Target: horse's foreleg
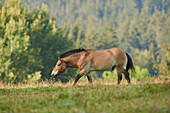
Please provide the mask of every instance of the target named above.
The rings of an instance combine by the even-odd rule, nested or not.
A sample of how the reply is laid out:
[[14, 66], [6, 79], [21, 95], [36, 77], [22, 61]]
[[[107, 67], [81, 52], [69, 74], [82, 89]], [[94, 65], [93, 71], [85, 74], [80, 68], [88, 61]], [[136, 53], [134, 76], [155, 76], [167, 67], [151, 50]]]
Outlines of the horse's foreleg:
[[85, 74], [86, 74], [87, 71], [84, 69], [80, 71], [80, 72], [76, 77], [73, 85], [75, 85], [80, 78]]
[[78, 74], [76, 77], [73, 85], [75, 85], [77, 82], [83, 75]]
[[87, 74], [88, 75], [86, 75], [90, 84], [92, 85], [92, 80], [91, 76]]

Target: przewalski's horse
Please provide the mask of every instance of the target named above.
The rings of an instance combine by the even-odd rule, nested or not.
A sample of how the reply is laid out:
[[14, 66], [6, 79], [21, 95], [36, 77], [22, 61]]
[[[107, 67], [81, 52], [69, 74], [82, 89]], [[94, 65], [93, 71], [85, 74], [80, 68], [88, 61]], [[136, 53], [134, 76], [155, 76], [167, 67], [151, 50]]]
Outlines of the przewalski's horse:
[[[84, 75], [86, 75], [88, 79], [89, 82], [92, 83], [92, 79], [89, 74], [92, 71], [104, 71], [108, 70], [112, 68], [113, 71], [116, 66], [118, 78], [118, 84], [120, 84], [120, 82], [122, 79], [122, 72], [125, 76], [125, 77], [129, 84], [130, 83], [130, 79], [128, 71], [130, 69], [134, 70], [134, 66], [131, 58], [129, 54], [123, 50], [118, 48], [110, 48], [112, 49], [101, 50], [83, 49], [76, 49], [66, 52], [59, 56], [58, 61], [51, 74], [52, 77], [59, 75], [65, 71], [67, 67], [68, 68], [79, 68], [80, 72], [76, 77], [73, 85], [75, 85], [80, 78]], [[127, 60], [127, 62], [126, 69], [123, 68], [123, 66], [126, 62], [126, 58]]]

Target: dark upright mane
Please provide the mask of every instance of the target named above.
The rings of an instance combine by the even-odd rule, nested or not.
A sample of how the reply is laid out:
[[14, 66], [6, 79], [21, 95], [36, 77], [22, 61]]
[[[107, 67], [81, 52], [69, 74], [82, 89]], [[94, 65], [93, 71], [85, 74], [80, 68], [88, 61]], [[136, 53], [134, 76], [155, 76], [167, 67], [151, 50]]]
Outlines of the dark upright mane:
[[73, 54], [76, 53], [84, 51], [85, 51], [87, 50], [83, 48], [81, 49], [74, 49], [66, 52], [60, 55], [59, 58], [63, 58]]

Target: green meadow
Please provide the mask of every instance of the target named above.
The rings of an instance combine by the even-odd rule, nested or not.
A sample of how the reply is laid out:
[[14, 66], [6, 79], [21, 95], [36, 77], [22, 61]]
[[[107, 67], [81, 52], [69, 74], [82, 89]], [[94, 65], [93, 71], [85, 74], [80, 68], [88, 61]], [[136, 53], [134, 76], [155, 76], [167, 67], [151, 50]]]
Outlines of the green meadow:
[[91, 86], [87, 84], [88, 85], [66, 86], [55, 86], [28, 88], [18, 88], [0, 89], [0, 112], [5, 113], [23, 113], [30, 112], [35, 113], [39, 112], [40, 113], [44, 112], [51, 113], [109, 113], [148, 113], [170, 113], [170, 84], [168, 83], [163, 84], [135, 84], [127, 85], [123, 84], [119, 85], [95, 85]]

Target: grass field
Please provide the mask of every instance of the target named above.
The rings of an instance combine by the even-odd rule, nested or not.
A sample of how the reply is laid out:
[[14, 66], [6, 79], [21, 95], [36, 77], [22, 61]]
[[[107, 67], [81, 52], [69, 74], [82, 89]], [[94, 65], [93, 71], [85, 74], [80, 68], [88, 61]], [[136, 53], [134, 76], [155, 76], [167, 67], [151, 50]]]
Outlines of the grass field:
[[70, 113], [87, 113], [101, 113], [99, 112], [106, 113], [121, 113], [119, 112], [126, 113], [139, 113], [141, 112], [146, 113], [150, 112], [151, 113], [170, 113], [170, 83], [169, 83], [146, 84], [148, 83], [142, 84], [129, 84], [131, 85], [123, 84], [119, 85], [111, 84], [113, 85], [105, 84], [94, 84], [93, 86], [87, 85], [89, 84], [73, 86], [69, 85], [59, 85], [61, 86], [50, 85], [37, 87], [28, 87], [24, 88], [20, 87], [14, 88], [0, 88], [0, 112], [9, 113], [15, 112], [17, 113], [21, 112], [24, 113], [31, 112], [35, 113], [38, 112], [43, 113], [41, 112]]

